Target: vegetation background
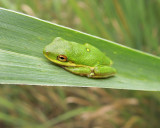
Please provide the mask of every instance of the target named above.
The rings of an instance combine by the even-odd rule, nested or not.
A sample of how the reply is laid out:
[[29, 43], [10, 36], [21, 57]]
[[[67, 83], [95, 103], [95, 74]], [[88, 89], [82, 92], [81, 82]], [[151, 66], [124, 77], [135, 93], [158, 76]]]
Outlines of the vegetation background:
[[[151, 127], [158, 128], [160, 127], [159, 119], [160, 120], [160, 92], [131, 91], [127, 90], [105, 89], [98, 88], [54, 87], [30, 86], [14, 86], [4, 85], [0, 87], [0, 127], [7, 128], [15, 127], [38, 128], [59, 128], [63, 127], [68, 128], [133, 128], [153, 128]], [[82, 31], [94, 35], [117, 42], [130, 47], [154, 54], [158, 56], [160, 55], [160, 27], [159, 23], [160, 19], [160, 0], [120, 0], [122, 1], [114, 0], [0, 0], [0, 7], [6, 8], [25, 13], [46, 20]]]

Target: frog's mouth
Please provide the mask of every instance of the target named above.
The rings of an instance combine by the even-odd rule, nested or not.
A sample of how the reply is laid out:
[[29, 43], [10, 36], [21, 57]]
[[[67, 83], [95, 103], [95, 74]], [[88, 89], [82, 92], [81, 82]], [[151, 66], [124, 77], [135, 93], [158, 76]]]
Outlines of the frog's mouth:
[[65, 67], [82, 67], [84, 65], [78, 65], [71, 61], [62, 62], [60, 61], [56, 58], [52, 59], [53, 58], [49, 57], [46, 53], [44, 54], [47, 59], [53, 62], [58, 65]]

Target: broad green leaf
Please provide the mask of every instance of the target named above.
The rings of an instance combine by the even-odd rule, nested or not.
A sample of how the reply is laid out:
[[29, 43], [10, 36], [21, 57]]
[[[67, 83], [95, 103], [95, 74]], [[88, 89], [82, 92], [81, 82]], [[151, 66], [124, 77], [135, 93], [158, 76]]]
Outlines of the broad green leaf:
[[[160, 90], [160, 58], [155, 56], [138, 51], [118, 44], [98, 37], [83, 33], [78, 31], [45, 21], [16, 12], [0, 8], [0, 84], [36, 85], [61, 86], [86, 87], [94, 87], [111, 88], [122, 89], [145, 90]], [[50, 62], [44, 57], [42, 52], [44, 47], [52, 41], [56, 37], [61, 37], [65, 39], [70, 41], [74, 41], [82, 44], [87, 42], [95, 46], [108, 55], [112, 59], [114, 63], [113, 67], [117, 68], [117, 73], [115, 77], [107, 78], [109, 79], [92, 79], [75, 75], [66, 71], [60, 67]]]

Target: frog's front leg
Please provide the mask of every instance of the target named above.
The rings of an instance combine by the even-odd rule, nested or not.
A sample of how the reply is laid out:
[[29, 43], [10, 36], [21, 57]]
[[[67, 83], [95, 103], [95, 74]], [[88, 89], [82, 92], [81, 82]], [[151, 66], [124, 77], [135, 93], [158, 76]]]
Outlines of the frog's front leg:
[[62, 67], [65, 69], [68, 71], [69, 71], [75, 74], [83, 76], [87, 76], [92, 73], [91, 69], [88, 67]]

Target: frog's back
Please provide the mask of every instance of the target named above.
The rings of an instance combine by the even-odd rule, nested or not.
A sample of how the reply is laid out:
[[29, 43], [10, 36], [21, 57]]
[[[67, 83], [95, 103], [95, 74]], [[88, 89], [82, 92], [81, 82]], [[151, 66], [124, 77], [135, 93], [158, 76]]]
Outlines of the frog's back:
[[70, 51], [66, 52], [68, 53], [68, 59], [74, 63], [76, 63], [82, 65], [92, 66], [99, 65], [111, 65], [112, 63], [112, 61], [103, 53], [98, 49], [95, 47], [91, 45], [86, 43], [87, 44], [81, 44], [73, 42], [71, 42], [71, 47]]
[[111, 65], [112, 63], [112, 61], [103, 53], [98, 49], [95, 47], [91, 45], [86, 43], [87, 44], [81, 44], [74, 42], [67, 41], [60, 37], [56, 37], [52, 43], [47, 46], [46, 51], [51, 51], [52, 55], [52, 57], [54, 56], [55, 58], [55, 60], [58, 55], [64, 55], [66, 56], [68, 61], [72, 62], [78, 65], [85, 65], [89, 66], [102, 65]]

